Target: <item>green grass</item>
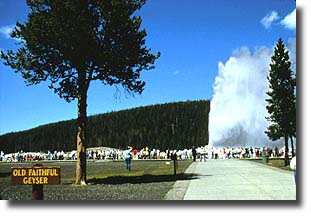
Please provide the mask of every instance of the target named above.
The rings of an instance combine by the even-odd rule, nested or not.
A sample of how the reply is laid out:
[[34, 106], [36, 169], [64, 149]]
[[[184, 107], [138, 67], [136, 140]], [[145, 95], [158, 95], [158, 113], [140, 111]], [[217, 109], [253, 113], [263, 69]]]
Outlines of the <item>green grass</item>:
[[270, 159], [268, 163], [266, 164], [270, 166], [271, 166], [285, 170], [291, 171], [289, 170], [291, 170], [289, 166], [284, 166], [285, 164], [284, 159]]
[[[129, 172], [124, 169], [125, 165], [123, 161], [113, 161], [105, 162], [95, 161], [97, 162], [89, 161], [87, 164], [87, 179], [91, 179], [95, 178], [98, 179], [102, 179], [110, 177], [130, 177], [147, 175], [151, 175], [155, 176], [158, 175], [171, 175], [174, 173], [173, 166], [173, 161], [153, 160], [132, 160], [131, 171]], [[59, 163], [59, 166], [61, 166], [62, 174], [62, 180], [65, 182], [74, 181], [75, 175], [75, 163], [70, 162], [68, 163]], [[178, 173], [183, 173], [188, 166], [190, 165], [191, 161], [179, 161], [180, 166]], [[45, 165], [48, 166], [49, 164]], [[169, 162], [169, 164], [166, 163]]]
[[[179, 161], [179, 169], [174, 176], [173, 161], [149, 160], [132, 160], [132, 168], [130, 172], [125, 171], [124, 165], [124, 161], [120, 161], [98, 162], [88, 161], [87, 166], [87, 179], [88, 185], [84, 187], [74, 187], [75, 171], [76, 162], [59, 162], [54, 161], [41, 163], [45, 166], [59, 166], [61, 169], [61, 185], [48, 185], [44, 186], [44, 199], [51, 200], [162, 200], [167, 192], [171, 189], [176, 180], [186, 180], [191, 178], [191, 175], [183, 174], [191, 163], [191, 160], [185, 161]], [[11, 185], [10, 180], [11, 167], [31, 167], [35, 163], [0, 163], [0, 199], [27, 200], [31, 199], [31, 186], [17, 185], [18, 186]]]

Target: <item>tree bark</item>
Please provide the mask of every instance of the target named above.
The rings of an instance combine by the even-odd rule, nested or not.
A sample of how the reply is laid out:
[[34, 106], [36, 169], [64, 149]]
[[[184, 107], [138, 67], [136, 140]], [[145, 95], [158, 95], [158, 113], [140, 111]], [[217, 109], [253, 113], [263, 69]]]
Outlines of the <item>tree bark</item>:
[[87, 127], [87, 88], [85, 84], [85, 79], [81, 78], [83, 79], [79, 79], [79, 83], [78, 104], [78, 114], [77, 141], [77, 153], [76, 174], [76, 178], [75, 183], [79, 185], [86, 185], [86, 151], [87, 143], [86, 139]]

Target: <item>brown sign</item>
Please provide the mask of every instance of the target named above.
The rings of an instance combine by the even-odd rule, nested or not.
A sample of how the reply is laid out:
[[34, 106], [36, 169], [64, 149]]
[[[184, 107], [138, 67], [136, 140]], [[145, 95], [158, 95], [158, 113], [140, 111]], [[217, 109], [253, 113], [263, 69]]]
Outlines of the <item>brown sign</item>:
[[14, 185], [43, 185], [60, 184], [60, 167], [34, 167], [28, 168], [14, 167], [12, 168], [11, 177], [11, 184]]

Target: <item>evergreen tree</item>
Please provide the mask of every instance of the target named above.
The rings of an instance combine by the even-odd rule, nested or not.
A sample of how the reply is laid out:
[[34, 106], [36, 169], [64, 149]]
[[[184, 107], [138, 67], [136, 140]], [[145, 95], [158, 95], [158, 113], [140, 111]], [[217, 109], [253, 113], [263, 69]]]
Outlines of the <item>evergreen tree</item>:
[[[204, 145], [208, 143], [208, 123], [210, 107], [210, 102], [204, 100], [200, 101], [194, 101], [167, 103], [134, 108], [120, 111], [101, 114], [88, 117], [88, 135], [87, 139], [88, 147], [99, 147], [99, 146], [123, 149], [130, 145], [139, 150], [147, 145], [151, 148], [158, 148], [164, 151], [167, 149], [179, 149], [190, 148], [194, 145], [199, 146]], [[76, 126], [76, 119], [63, 121], [40, 126], [29, 130], [13, 133], [4, 134], [0, 136], [0, 149], [4, 150], [6, 153], [15, 152], [22, 150], [26, 151], [59, 151], [63, 150], [68, 152], [75, 149], [75, 139], [74, 134]], [[172, 122], [174, 125], [174, 138], [172, 135]]]
[[285, 166], [289, 165], [288, 150], [288, 138], [295, 136], [296, 132], [296, 98], [295, 94], [296, 82], [293, 72], [291, 69], [291, 63], [289, 59], [289, 55], [281, 38], [278, 41], [274, 50], [274, 54], [271, 58], [270, 69], [268, 77], [269, 85], [269, 90], [267, 93], [268, 97], [266, 100], [267, 104], [266, 108], [269, 114], [266, 118], [270, 123], [267, 129], [266, 133], [270, 139], [274, 141], [283, 137], [285, 144]]
[[86, 178], [87, 116], [87, 94], [91, 81], [98, 80], [107, 85], [120, 85], [130, 94], [137, 93], [141, 94], [146, 83], [140, 80], [140, 71], [153, 69], [155, 61], [161, 54], [153, 55], [145, 45], [146, 30], [139, 28], [143, 19], [133, 14], [145, 4], [145, 0], [135, 0], [131, 1], [123, 0], [116, 1], [112, 0], [105, 1], [97, 0], [26, 0], [31, 10], [25, 24], [17, 23], [16, 27], [11, 36], [20, 40], [21, 47], [15, 52], [10, 50], [5, 53], [1, 50], [1, 56], [7, 65], [13, 68], [16, 72], [20, 72], [28, 85], [38, 84], [42, 81], [50, 81], [49, 87], [62, 98], [69, 102], [78, 99], [77, 137], [76, 135], [77, 150], [76, 184], [85, 184]]

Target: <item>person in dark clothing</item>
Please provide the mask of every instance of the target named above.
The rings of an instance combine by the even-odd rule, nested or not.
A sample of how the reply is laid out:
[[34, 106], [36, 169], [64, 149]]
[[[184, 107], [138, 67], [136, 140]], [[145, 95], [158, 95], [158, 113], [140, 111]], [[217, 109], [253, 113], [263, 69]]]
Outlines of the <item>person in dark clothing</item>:
[[195, 162], [196, 161], [197, 153], [195, 146], [193, 146], [192, 149], [193, 162]]
[[174, 175], [178, 174], [177, 173], [178, 167], [177, 155], [176, 150], [174, 150], [171, 155], [171, 160], [173, 160], [174, 166]]

